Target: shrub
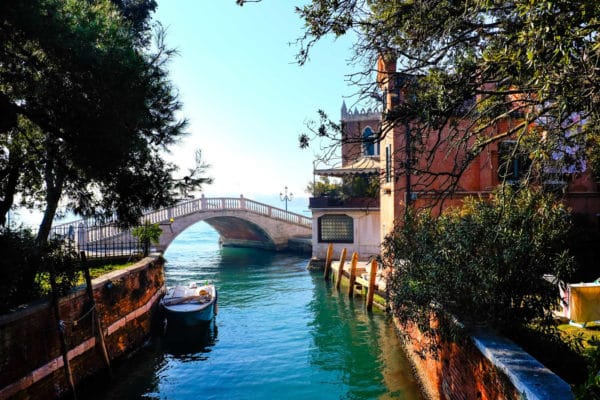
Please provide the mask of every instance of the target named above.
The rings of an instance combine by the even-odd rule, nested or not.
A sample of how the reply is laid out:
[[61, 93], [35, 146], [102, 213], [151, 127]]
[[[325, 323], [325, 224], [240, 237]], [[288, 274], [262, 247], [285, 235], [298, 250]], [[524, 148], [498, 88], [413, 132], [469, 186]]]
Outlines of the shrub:
[[40, 287], [35, 281], [37, 269], [34, 259], [36, 253], [35, 238], [30, 230], [13, 231], [5, 230], [0, 233], [0, 247], [2, 250], [2, 257], [0, 257], [0, 313], [6, 312], [13, 306], [27, 302], [34, 298], [39, 297], [40, 291]]
[[353, 177], [343, 179], [342, 182], [332, 181], [327, 177], [321, 177], [319, 181], [309, 183], [305, 191], [315, 197], [327, 196], [332, 198], [345, 199], [356, 197], [371, 197], [376, 198], [379, 194], [379, 177], [373, 177], [353, 176]]
[[515, 192], [510, 187], [501, 187], [487, 202], [480, 199], [468, 199], [460, 209], [452, 210], [435, 219], [425, 212], [408, 212], [404, 221], [384, 240], [384, 257], [393, 267], [389, 288], [394, 311], [401, 321], [417, 323], [422, 329], [429, 330], [429, 316], [432, 311], [442, 320], [442, 311], [458, 317], [464, 322], [482, 323], [504, 331], [534, 322], [542, 327], [552, 325], [551, 307], [555, 306], [558, 294], [556, 286], [543, 279], [544, 274], [552, 274], [563, 280], [573, 271], [574, 261], [567, 249], [566, 242], [571, 223], [568, 211], [550, 195], [528, 187]]
[[576, 400], [596, 400], [600, 399], [600, 342], [596, 339], [593, 344], [595, 347], [586, 353], [588, 370], [587, 378], [585, 382], [575, 388]]
[[6, 230], [0, 231], [0, 247], [2, 251], [2, 257], [0, 257], [0, 313], [6, 313], [18, 305], [29, 302], [47, 295], [50, 291], [50, 286], [48, 280], [50, 272], [54, 273], [59, 294], [63, 294], [69, 291], [76, 280], [77, 269], [79, 264], [75, 253], [64, 246], [62, 241], [52, 241], [42, 246], [38, 245], [31, 231], [24, 229], [17, 230]]
[[69, 292], [72, 287], [77, 283], [81, 266], [80, 261], [75, 250], [69, 246], [65, 244], [63, 240], [52, 240], [42, 246], [41, 253], [41, 270], [50, 276], [54, 274], [54, 278], [56, 285], [57, 295], [62, 296]]
[[132, 235], [139, 240], [143, 247], [144, 256], [148, 256], [151, 243], [158, 244], [160, 236], [163, 233], [158, 223], [152, 224], [148, 221], [145, 221], [144, 225], [137, 227], [132, 230]]

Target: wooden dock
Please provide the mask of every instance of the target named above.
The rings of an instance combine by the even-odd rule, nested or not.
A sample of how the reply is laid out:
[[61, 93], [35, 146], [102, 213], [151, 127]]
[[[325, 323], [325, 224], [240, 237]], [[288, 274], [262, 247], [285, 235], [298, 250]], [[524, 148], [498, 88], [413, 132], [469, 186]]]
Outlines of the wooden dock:
[[[355, 293], [359, 295], [364, 295], [368, 310], [372, 309], [373, 304], [381, 308], [386, 308], [386, 281], [379, 264], [377, 260], [362, 261], [358, 261], [359, 255], [354, 252], [348, 264], [347, 259], [347, 250], [344, 248], [341, 253], [339, 262], [332, 260], [333, 248], [330, 244], [327, 254], [327, 258], [325, 262], [324, 279], [327, 280], [333, 279], [337, 289], [341, 290], [341, 284], [344, 280], [344, 286], [347, 285], [348, 294], [351, 298]], [[375, 301], [375, 294], [379, 297], [380, 301]]]

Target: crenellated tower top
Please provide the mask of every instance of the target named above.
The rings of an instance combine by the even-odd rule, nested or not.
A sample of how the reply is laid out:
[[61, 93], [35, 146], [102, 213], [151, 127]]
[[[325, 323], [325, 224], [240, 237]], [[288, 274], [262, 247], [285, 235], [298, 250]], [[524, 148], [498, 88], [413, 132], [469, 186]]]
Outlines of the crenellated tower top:
[[348, 109], [344, 100], [341, 109], [341, 118], [342, 122], [354, 121], [381, 120], [381, 111], [375, 109], [373, 110], [369, 108], [367, 109], [362, 108], [360, 111], [355, 106], [354, 110]]

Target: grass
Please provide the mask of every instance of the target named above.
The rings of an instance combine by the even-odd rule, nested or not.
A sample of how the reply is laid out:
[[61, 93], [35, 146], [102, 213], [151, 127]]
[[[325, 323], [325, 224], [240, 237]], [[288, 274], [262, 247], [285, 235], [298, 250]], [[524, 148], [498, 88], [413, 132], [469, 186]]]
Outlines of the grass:
[[[91, 279], [94, 279], [113, 271], [123, 269], [128, 267], [136, 263], [138, 261], [125, 262], [127, 263], [117, 264], [111, 263], [97, 266], [89, 268]], [[43, 273], [39, 273], [36, 277], [36, 282], [38, 283], [42, 293], [42, 295], [46, 295], [50, 294], [51, 290], [49, 275], [46, 271]], [[81, 271], [77, 271], [76, 279], [73, 286], [83, 285], [86, 283], [84, 273]]]
[[585, 328], [578, 327], [567, 324], [561, 324], [556, 327], [560, 333], [562, 340], [566, 343], [576, 343], [577, 350], [580, 355], [582, 363], [587, 371], [583, 372], [574, 386], [575, 399], [596, 399], [600, 398], [600, 362], [600, 345], [599, 341], [600, 335], [600, 322], [587, 323]]
[[570, 325], [567, 323], [558, 325], [557, 328], [563, 338], [566, 342], [573, 341], [579, 341], [584, 352], [595, 349], [597, 346], [600, 339], [600, 322], [592, 322], [587, 324], [585, 328], [578, 327]]
[[[138, 261], [132, 261], [127, 263], [119, 264], [110, 264], [102, 265], [95, 267], [89, 269], [90, 273], [91, 279], [94, 279], [110, 272], [117, 270], [123, 269], [135, 264]], [[77, 281], [75, 285], [85, 284], [85, 278], [83, 272], [79, 272]]]

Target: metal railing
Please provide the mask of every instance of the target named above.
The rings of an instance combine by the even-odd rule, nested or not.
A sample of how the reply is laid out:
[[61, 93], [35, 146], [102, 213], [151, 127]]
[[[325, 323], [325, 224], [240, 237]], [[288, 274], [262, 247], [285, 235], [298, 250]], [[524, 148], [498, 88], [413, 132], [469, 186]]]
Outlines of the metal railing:
[[[143, 253], [143, 246], [136, 238], [130, 235], [128, 230], [120, 230], [121, 234], [103, 238], [102, 240], [89, 241], [81, 240], [82, 233], [73, 229], [71, 224], [70, 226], [60, 225], [62, 226], [53, 227], [51, 239], [55, 239], [62, 240], [66, 247], [77, 252], [85, 251], [88, 258], [100, 258], [123, 257]], [[98, 229], [93, 229], [92, 236], [98, 237]]]

